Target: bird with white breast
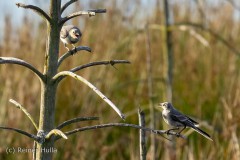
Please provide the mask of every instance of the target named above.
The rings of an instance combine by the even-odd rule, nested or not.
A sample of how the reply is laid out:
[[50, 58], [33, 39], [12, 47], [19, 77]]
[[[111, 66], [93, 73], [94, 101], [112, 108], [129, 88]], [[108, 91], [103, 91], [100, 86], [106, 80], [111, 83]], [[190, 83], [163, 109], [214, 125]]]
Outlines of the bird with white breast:
[[177, 130], [181, 128], [182, 126], [182, 129], [176, 134], [179, 135], [180, 135], [183, 130], [187, 127], [191, 128], [206, 138], [212, 141], [213, 141], [209, 134], [202, 130], [203, 129], [198, 128], [198, 122], [197, 122], [191, 118], [175, 109], [172, 104], [168, 102], [164, 102], [159, 104], [159, 107], [163, 108], [162, 115], [163, 118], [166, 123], [175, 128], [168, 130], [168, 132], [172, 130]]
[[67, 26], [63, 26], [60, 32], [60, 38], [63, 43], [65, 48], [67, 48], [68, 52], [70, 50], [67, 46], [67, 44], [71, 44], [74, 48], [76, 48], [74, 44], [78, 42], [80, 39], [82, 35], [82, 34], [79, 28], [73, 25], [65, 25]]

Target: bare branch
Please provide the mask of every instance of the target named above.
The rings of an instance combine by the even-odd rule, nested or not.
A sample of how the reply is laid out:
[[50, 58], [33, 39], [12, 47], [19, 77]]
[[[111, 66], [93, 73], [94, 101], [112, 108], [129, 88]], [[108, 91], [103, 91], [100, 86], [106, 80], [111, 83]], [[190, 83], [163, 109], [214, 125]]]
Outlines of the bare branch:
[[[85, 68], [92, 67], [92, 66], [105, 65], [112, 65], [112, 66], [116, 64], [130, 64], [130, 61], [124, 60], [112, 60], [108, 61], [101, 61], [93, 62], [79, 66], [74, 68], [69, 71], [72, 72], [76, 72]], [[67, 76], [59, 76], [56, 81], [58, 83], [65, 77]]]
[[106, 9], [89, 9], [88, 11], [90, 12], [101, 13], [106, 13]]
[[92, 66], [105, 65], [112, 65], [112, 66], [116, 64], [130, 64], [130, 61], [126, 60], [112, 60], [108, 61], [101, 61], [93, 62], [83, 65], [76, 67], [70, 70], [70, 72], [76, 72], [85, 68], [92, 67]]
[[75, 2], [77, 2], [77, 0], [71, 0], [69, 1], [62, 6], [61, 11], [61, 15], [63, 13], [66, 8], [70, 5]]
[[69, 71], [63, 71], [59, 73], [53, 77], [53, 81], [55, 81], [59, 78], [57, 77], [65, 76], [69, 76], [84, 83], [85, 84], [89, 87], [97, 94], [107, 103], [114, 109], [123, 120], [125, 119], [125, 115], [116, 107], [118, 106], [116, 106], [103, 94], [92, 84], [88, 81], [82, 77], [76, 74]]
[[66, 135], [60, 130], [56, 129], [51, 130], [46, 136], [45, 139], [47, 139], [51, 138], [52, 135], [59, 136], [65, 139], [68, 139]]
[[67, 21], [75, 17], [85, 15], [89, 15], [91, 18], [91, 16], [95, 16], [95, 12], [85, 11], [78, 11], [80, 12], [76, 12], [69, 15], [61, 19], [59, 24], [62, 25]]
[[91, 18], [91, 16], [95, 16], [96, 13], [105, 13], [106, 11], [106, 9], [94, 9], [96, 10], [81, 11], [73, 13], [65, 17], [60, 20], [59, 25], [62, 25], [67, 21], [75, 17], [81, 16], [84, 15], [89, 15]]
[[79, 118], [75, 118], [64, 122], [57, 126], [56, 129], [61, 129], [66, 126], [71, 125], [69, 124], [76, 123], [82, 121], [97, 120], [99, 120], [99, 117], [77, 117]]
[[78, 52], [79, 51], [84, 50], [90, 52], [91, 52], [91, 48], [90, 48], [86, 46], [81, 46], [74, 48], [71, 50], [70, 50], [60, 57], [58, 61], [58, 68], [64, 60], [70, 56], [71, 56]]
[[30, 64], [20, 59], [11, 57], [0, 57], [0, 64], [15, 64], [23, 66], [29, 69], [33, 72], [44, 82], [45, 82], [45, 78], [44, 75], [40, 72], [34, 67]]
[[35, 122], [32, 117], [26, 109], [20, 104], [14, 100], [12, 99], [10, 99], [9, 102], [13, 103], [17, 108], [21, 109], [24, 113], [30, 120], [38, 132], [38, 128]]
[[20, 3], [16, 3], [17, 7], [19, 7], [27, 9], [31, 9], [38, 14], [44, 19], [48, 21], [50, 23], [51, 23], [51, 19], [47, 13], [45, 12], [40, 8], [36, 6], [32, 5], [27, 5]]
[[25, 131], [19, 129], [8, 127], [6, 127], [0, 126], [0, 129], [9, 130], [17, 132], [28, 137], [37, 141], [38, 141], [38, 137]]
[[[162, 135], [164, 134], [173, 135], [177, 137], [182, 137], [180, 138], [187, 139], [182, 135], [177, 134], [179, 133], [173, 132], [168, 132], [168, 130], [156, 130], [148, 128], [133, 124], [121, 123], [110, 123], [106, 124], [103, 124], [91, 126], [81, 127], [83, 128], [78, 128], [68, 132], [65, 132], [65, 135], [69, 136], [70, 135], [75, 134], [75, 133], [84, 131], [98, 129], [102, 128], [115, 127], [129, 127], [139, 129], [141, 129], [155, 134]], [[62, 137], [56, 137], [55, 141], [56, 140], [57, 140], [61, 138]]]

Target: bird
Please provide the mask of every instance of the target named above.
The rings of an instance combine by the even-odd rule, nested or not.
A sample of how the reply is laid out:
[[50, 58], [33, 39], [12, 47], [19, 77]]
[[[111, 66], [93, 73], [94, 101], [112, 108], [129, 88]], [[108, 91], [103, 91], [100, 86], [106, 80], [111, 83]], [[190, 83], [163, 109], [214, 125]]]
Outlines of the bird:
[[197, 127], [199, 123], [192, 119], [186, 115], [185, 115], [173, 107], [173, 105], [169, 102], [164, 102], [157, 105], [163, 108], [162, 115], [165, 122], [169, 125], [176, 128], [168, 130], [168, 134], [170, 130], [179, 130], [181, 126], [182, 127], [184, 127], [176, 134], [180, 135], [183, 130], [187, 127], [191, 128], [206, 138], [212, 141], [213, 141], [209, 134]]
[[70, 50], [67, 46], [67, 44], [71, 44], [74, 48], [76, 48], [74, 44], [78, 42], [80, 39], [82, 35], [82, 34], [79, 28], [73, 25], [66, 25], [64, 26], [63, 26], [60, 32], [60, 38], [63, 43], [65, 48], [67, 48], [68, 52]]

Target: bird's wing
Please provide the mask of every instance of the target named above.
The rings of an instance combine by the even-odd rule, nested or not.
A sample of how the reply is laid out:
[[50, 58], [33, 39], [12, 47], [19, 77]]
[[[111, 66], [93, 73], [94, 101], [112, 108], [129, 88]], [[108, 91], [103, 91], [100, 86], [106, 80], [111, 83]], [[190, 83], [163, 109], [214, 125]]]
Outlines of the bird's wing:
[[184, 122], [188, 121], [188, 117], [186, 117], [186, 116], [181, 114], [177, 114], [173, 113], [174, 114], [170, 114], [170, 115], [172, 119], [181, 123], [185, 123]]
[[194, 124], [195, 121], [191, 119], [187, 116], [183, 114], [176, 110], [173, 110], [171, 114], [170, 115], [172, 119], [180, 123], [182, 123], [182, 124], [190, 127], [195, 126], [195, 122]]
[[199, 123], [187, 116], [189, 120], [193, 123], [195, 124], [193, 125], [198, 125]]
[[62, 38], [66, 38], [68, 36], [68, 32], [73, 28], [78, 28], [72, 25], [65, 25], [67, 26], [63, 26], [60, 32], [60, 37]]
[[60, 37], [62, 38], [66, 38], [68, 35], [68, 31], [64, 28], [62, 28], [60, 32]]
[[180, 119], [178, 120], [185, 121], [191, 121], [189, 122], [195, 125], [196, 125], [200, 124], [191, 118], [183, 114], [175, 109], [172, 111], [174, 115], [178, 118]]

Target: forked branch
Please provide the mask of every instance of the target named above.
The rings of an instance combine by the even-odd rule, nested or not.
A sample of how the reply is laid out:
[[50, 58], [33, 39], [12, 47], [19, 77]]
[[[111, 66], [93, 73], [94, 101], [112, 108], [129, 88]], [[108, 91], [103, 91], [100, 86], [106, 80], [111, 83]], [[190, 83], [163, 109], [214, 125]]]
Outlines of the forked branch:
[[32, 5], [27, 5], [20, 3], [16, 3], [17, 6], [23, 8], [27, 9], [31, 9], [32, 10], [38, 14], [44, 19], [48, 21], [50, 24], [51, 20], [51, 19], [47, 13], [45, 12], [40, 8], [36, 6]]
[[40, 72], [34, 67], [30, 64], [20, 59], [11, 57], [0, 57], [0, 64], [15, 64], [23, 66], [29, 69], [33, 72], [44, 82], [45, 80], [44, 75]]
[[99, 95], [102, 99], [112, 107], [123, 120], [125, 119], [125, 115], [116, 107], [118, 106], [116, 106], [103, 94], [92, 84], [88, 81], [82, 77], [74, 73], [67, 71], [63, 71], [59, 73], [53, 77], [53, 83], [55, 83], [58, 78], [58, 77], [65, 76], [69, 76], [77, 80], [82, 82], [92, 89], [95, 93]]

